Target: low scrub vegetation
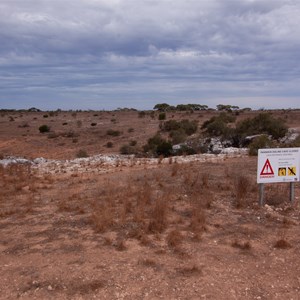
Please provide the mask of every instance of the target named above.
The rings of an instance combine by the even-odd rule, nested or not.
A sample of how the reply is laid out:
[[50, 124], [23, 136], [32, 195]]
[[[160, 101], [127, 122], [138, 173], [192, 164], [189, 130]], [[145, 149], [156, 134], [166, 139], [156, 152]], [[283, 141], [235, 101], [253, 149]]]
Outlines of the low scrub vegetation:
[[218, 137], [224, 140], [228, 140], [234, 147], [240, 147], [249, 146], [251, 155], [256, 155], [259, 148], [272, 147], [276, 141], [278, 143], [279, 139], [284, 137], [289, 130], [282, 119], [273, 117], [270, 113], [261, 113], [253, 118], [248, 118], [235, 124], [236, 118], [235, 116], [229, 113], [222, 112], [217, 116], [215, 116], [203, 123], [201, 128], [208, 137]]
[[41, 125], [39, 128], [40, 133], [45, 133], [50, 131], [50, 127], [47, 125]]
[[159, 156], [161, 155], [167, 157], [171, 155], [172, 153], [172, 143], [162, 137], [160, 134], [156, 134], [156, 135], [149, 139], [146, 145], [144, 145], [144, 152], [150, 154], [150, 155]]
[[82, 149], [81, 149], [76, 153], [76, 157], [79, 158], [85, 158], [89, 157], [89, 156], [86, 150]]
[[115, 136], [116, 137], [121, 135], [121, 132], [118, 130], [108, 129], [110, 130], [107, 130], [106, 134], [110, 136]]

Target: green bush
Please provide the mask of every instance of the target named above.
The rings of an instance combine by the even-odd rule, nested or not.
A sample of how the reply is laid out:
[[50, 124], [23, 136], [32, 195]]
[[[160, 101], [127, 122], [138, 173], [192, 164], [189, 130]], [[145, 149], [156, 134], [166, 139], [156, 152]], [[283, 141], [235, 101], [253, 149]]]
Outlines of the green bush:
[[162, 122], [161, 129], [165, 131], [169, 131], [178, 130], [180, 127], [180, 123], [175, 120], [169, 120], [167, 121], [163, 123]]
[[229, 123], [235, 122], [235, 117], [231, 114], [223, 112], [219, 115], [215, 116], [203, 123], [201, 129], [204, 129], [206, 134], [210, 136], [216, 136], [231, 140], [233, 145], [237, 147], [247, 145], [247, 140], [246, 142], [245, 137], [253, 135], [262, 134], [271, 135], [273, 139], [278, 139], [285, 136], [288, 129], [285, 125], [283, 120], [274, 118], [271, 114], [265, 113], [261, 113], [255, 117], [246, 119], [238, 123], [235, 128], [228, 126], [228, 122]]
[[179, 121], [173, 120], [169, 120], [163, 123], [161, 127], [163, 131], [176, 131], [180, 129], [187, 135], [191, 135], [197, 131], [198, 125], [196, 121], [190, 121], [186, 119]]
[[185, 132], [182, 128], [177, 129], [179, 130], [174, 130], [170, 132], [170, 136], [172, 140], [172, 143], [173, 145], [183, 143], [185, 141], [186, 141], [187, 136]]
[[197, 131], [198, 125], [196, 121], [190, 121], [186, 119], [185, 119], [181, 121], [180, 122], [180, 128], [182, 128], [187, 135], [191, 135]]
[[163, 141], [158, 145], [157, 146], [156, 152], [158, 156], [162, 156], [160, 155], [167, 157], [171, 155], [172, 151], [172, 144], [170, 142], [163, 140], [165, 141]]
[[144, 145], [144, 152], [149, 152], [154, 155], [157, 156], [164, 155], [162, 156], [167, 156], [171, 155], [172, 151], [172, 144], [168, 141], [164, 139], [158, 134], [156, 134], [156, 135], [149, 139], [146, 145]]
[[136, 154], [137, 152], [137, 151], [136, 147], [126, 144], [124, 146], [123, 144], [120, 148], [120, 153], [124, 155]]
[[39, 128], [40, 133], [45, 133], [50, 131], [50, 127], [47, 125], [41, 125]]
[[241, 136], [253, 135], [258, 134], [264, 134], [271, 135], [274, 139], [278, 139], [283, 137], [287, 134], [288, 129], [283, 120], [278, 118], [274, 118], [271, 114], [267, 113], [261, 113], [255, 117], [251, 119], [247, 119], [238, 123], [236, 127], [236, 132]]
[[258, 149], [267, 148], [269, 148], [273, 146], [273, 144], [270, 140], [267, 135], [262, 135], [258, 137], [257, 137], [250, 143], [249, 148], [249, 155], [253, 156], [257, 156], [258, 152]]
[[222, 136], [227, 138], [230, 135], [231, 131], [227, 124], [235, 122], [236, 118], [233, 116], [227, 113], [221, 112], [218, 116], [214, 116], [202, 124], [201, 129], [204, 129], [206, 133], [210, 136]]

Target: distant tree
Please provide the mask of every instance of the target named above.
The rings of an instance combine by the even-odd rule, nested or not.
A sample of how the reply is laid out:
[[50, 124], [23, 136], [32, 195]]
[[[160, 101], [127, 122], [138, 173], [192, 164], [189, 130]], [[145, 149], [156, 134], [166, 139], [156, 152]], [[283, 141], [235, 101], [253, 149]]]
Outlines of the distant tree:
[[217, 110], [222, 111], [232, 112], [233, 111], [239, 110], [239, 107], [238, 106], [226, 105], [221, 104], [217, 105]]
[[162, 103], [160, 104], [156, 104], [154, 107], [155, 110], [158, 110], [164, 112], [169, 110], [170, 106], [170, 105], [166, 103]]

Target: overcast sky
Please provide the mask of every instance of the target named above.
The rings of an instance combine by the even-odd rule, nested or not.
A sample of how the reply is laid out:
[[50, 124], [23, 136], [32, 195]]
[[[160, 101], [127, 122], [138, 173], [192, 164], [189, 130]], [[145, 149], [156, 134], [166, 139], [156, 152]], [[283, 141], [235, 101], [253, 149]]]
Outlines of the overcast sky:
[[170, 104], [189, 103], [205, 104], [213, 108], [218, 104], [228, 104], [254, 108], [300, 108], [300, 0], [294, 0], [24, 0], [0, 0], [0, 108], [83, 109], [114, 109], [120, 107], [152, 109], [155, 104], [165, 102]]

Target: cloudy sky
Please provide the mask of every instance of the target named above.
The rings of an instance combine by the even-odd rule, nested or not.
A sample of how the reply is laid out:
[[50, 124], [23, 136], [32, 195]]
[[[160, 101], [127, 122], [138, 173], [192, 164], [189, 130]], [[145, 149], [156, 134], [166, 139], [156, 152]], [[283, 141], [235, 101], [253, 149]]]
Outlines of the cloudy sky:
[[23, 0], [0, 0], [0, 108], [22, 108], [37, 107], [43, 109], [114, 109], [120, 107], [132, 107], [140, 109], [152, 109], [155, 104], [165, 102], [170, 104], [189, 103], [205, 104], [212, 108], [221, 103], [256, 108], [300, 108], [300, 0], [294, 0]]

